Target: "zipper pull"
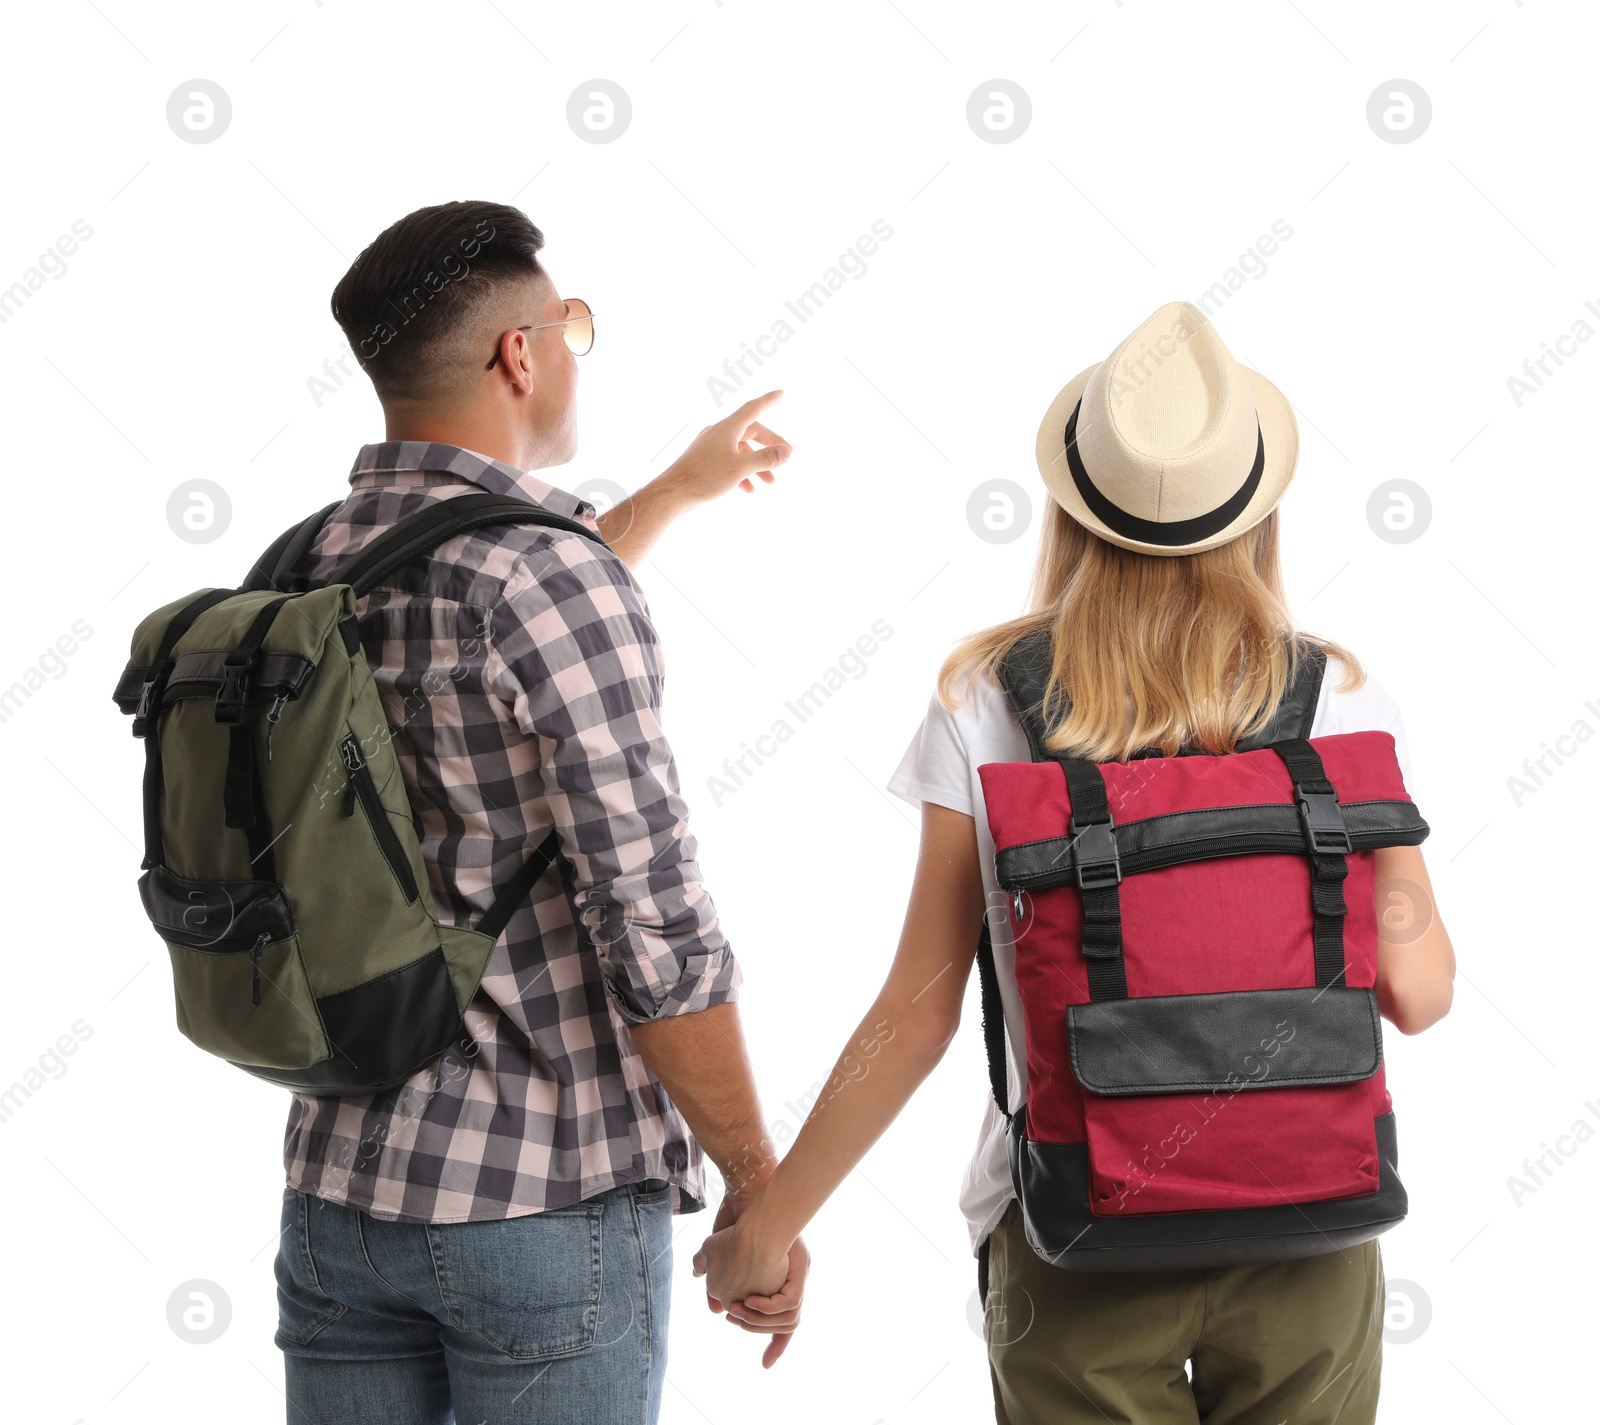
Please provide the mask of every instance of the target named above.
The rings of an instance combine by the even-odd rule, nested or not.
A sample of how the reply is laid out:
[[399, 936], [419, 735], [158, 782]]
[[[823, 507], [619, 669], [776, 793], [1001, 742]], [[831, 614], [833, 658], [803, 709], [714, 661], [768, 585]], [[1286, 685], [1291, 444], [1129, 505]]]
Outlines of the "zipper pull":
[[266, 743], [267, 761], [272, 762], [272, 741], [273, 729], [281, 717], [289, 695], [284, 692], [277, 695], [268, 711], [267, 720], [268, 721]]
[[263, 947], [268, 943], [269, 937], [268, 932], [261, 932], [249, 953], [252, 966], [251, 1006], [259, 1006], [261, 1002], [261, 983], [260, 960]]
[[1011, 898], [1014, 919], [1021, 921], [1023, 915], [1023, 907], [1022, 890], [1019, 888], [1013, 890]]
[[344, 802], [344, 815], [348, 817], [354, 814], [356, 795], [355, 774], [366, 765], [358, 742], [353, 735], [347, 735], [338, 746], [347, 775]]

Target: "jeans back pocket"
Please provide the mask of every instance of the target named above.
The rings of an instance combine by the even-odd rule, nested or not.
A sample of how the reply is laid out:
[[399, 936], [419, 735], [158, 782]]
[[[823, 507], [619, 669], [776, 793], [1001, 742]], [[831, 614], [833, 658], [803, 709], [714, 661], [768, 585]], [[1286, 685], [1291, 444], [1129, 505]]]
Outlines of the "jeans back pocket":
[[277, 1256], [274, 1265], [278, 1293], [279, 1321], [276, 1344], [282, 1349], [307, 1346], [323, 1330], [346, 1313], [347, 1307], [327, 1296], [323, 1290], [310, 1249], [306, 1196], [291, 1188], [285, 1188]]
[[577, 1354], [594, 1345], [601, 1301], [601, 1231], [603, 1208], [599, 1202], [584, 1203], [504, 1220], [431, 1226], [427, 1229], [441, 1298], [451, 1326], [480, 1339], [499, 1354], [523, 1361]]

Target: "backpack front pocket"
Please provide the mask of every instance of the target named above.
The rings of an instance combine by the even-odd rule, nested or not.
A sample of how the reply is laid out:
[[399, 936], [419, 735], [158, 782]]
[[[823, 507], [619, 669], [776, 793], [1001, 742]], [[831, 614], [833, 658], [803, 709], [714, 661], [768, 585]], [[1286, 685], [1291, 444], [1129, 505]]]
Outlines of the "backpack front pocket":
[[1115, 1217], [1280, 1205], [1368, 1195], [1379, 1190], [1379, 1165], [1370, 1095], [1364, 1082], [1330, 1087], [1282, 1088], [1269, 1093], [1247, 1093], [1229, 1089], [1208, 1093], [1121, 1098], [1084, 1094], [1091, 1209], [1095, 1216]]
[[1083, 1087], [1092, 1212], [1110, 1216], [1269, 1206], [1365, 1195], [1378, 1190], [1379, 1173], [1369, 1081], [1381, 1064], [1381, 1035], [1373, 990], [1338, 986], [1104, 1000], [1067, 1008], [1073, 1074]]

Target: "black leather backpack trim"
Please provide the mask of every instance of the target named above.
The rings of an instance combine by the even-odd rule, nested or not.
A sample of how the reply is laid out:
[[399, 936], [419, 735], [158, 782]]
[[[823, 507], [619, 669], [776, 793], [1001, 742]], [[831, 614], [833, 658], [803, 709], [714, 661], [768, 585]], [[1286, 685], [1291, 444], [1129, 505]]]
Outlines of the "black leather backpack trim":
[[319, 997], [316, 1004], [333, 1056], [306, 1069], [288, 1070], [240, 1064], [251, 1074], [297, 1091], [329, 1095], [369, 1093], [394, 1087], [441, 1056], [461, 1032], [462, 1021], [443, 948], [437, 948], [410, 964], [344, 991]]
[[198, 879], [184, 878], [157, 864], [139, 878], [140, 895], [153, 926], [165, 940], [194, 949], [223, 953], [250, 949], [264, 933], [268, 943], [289, 938], [295, 931], [294, 919], [282, 886], [269, 881]]
[[[1110, 829], [1123, 875], [1218, 857], [1257, 854], [1305, 855], [1305, 838], [1296, 806], [1284, 802], [1174, 812], [1120, 823]], [[1066, 834], [997, 850], [995, 862], [998, 885], [1007, 890], [1035, 890], [1074, 883], [1079, 839]], [[1400, 800], [1377, 800], [1339, 805], [1354, 852], [1390, 846], [1422, 844], [1430, 831], [1413, 802]]]
[[1066, 1019], [1072, 1073], [1086, 1089], [1104, 1096], [1252, 1091], [1356, 1082], [1373, 1077], [1382, 1062], [1381, 1028], [1375, 994], [1370, 988], [1335, 986], [1125, 998], [1067, 1006]]

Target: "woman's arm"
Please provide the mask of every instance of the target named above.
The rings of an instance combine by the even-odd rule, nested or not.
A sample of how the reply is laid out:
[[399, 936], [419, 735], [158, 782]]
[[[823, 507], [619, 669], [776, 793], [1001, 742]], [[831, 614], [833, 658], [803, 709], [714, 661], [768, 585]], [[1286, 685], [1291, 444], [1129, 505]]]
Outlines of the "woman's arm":
[[782, 1309], [786, 1256], [802, 1229], [892, 1122], [940, 1059], [955, 1033], [985, 908], [974, 818], [931, 803], [923, 803], [921, 851], [899, 946], [885, 985], [835, 1064], [834, 1072], [790, 1151], [735, 1225], [708, 1238], [695, 1260], [696, 1275], [707, 1274], [707, 1294], [716, 1303], [743, 1303], [760, 1312]]
[[1439, 916], [1423, 856], [1420, 847], [1384, 847], [1375, 851], [1375, 897], [1378, 927], [1376, 992], [1381, 1013], [1406, 1035], [1419, 1033], [1445, 1016], [1452, 1003], [1455, 957], [1450, 938]]

